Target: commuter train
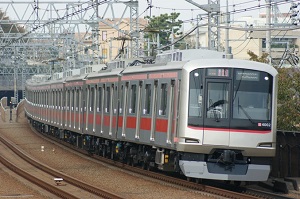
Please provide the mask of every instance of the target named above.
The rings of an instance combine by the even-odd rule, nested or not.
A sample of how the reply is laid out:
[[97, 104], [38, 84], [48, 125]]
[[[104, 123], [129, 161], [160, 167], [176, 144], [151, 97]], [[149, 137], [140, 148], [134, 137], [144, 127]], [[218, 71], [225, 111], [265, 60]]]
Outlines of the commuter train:
[[[83, 69], [76, 69], [67, 73], [57, 73], [51, 76], [43, 75], [36, 75], [26, 82], [26, 114], [30, 122], [37, 127], [44, 133], [51, 134], [89, 152], [121, 161], [133, 165], [140, 165], [146, 169], [157, 169], [169, 172], [177, 172], [184, 175], [190, 179], [211, 179], [231, 181], [267, 181], [271, 168], [271, 161], [275, 154], [276, 139], [277, 71], [272, 67], [265, 64], [243, 60], [223, 59], [220, 54], [202, 50], [199, 54], [195, 51], [181, 51], [159, 55], [155, 63], [148, 64], [138, 60], [132, 62], [120, 61], [104, 65], [89, 66]], [[191, 59], [192, 55], [199, 59]]]

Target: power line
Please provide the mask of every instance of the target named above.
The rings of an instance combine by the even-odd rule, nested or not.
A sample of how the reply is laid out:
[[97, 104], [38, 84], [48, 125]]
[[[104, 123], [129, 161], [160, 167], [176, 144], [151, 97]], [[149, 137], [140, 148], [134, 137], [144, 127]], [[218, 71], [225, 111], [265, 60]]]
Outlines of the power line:
[[253, 38], [249, 38], [249, 40], [247, 44], [245, 45], [243, 49], [242, 49], [237, 53], [236, 53], [232, 55], [236, 55], [242, 52], [249, 44], [252, 39]]
[[237, 49], [244, 44], [247, 40], [247, 39], [251, 39], [251, 37], [250, 37], [245, 40], [238, 46], [234, 49], [233, 50]]
[[[106, 1], [108, 0], [103, 0], [102, 2], [98, 2], [95, 4], [88, 5], [87, 7], [76, 11], [69, 14], [62, 16], [64, 17], [57, 18], [54, 20], [48, 22], [41, 25], [39, 25], [34, 28], [30, 31], [19, 37], [20, 38], [13, 39], [7, 44], [1, 48], [2, 50], [7, 47], [11, 45], [13, 43], [20, 40], [21, 39], [34, 32], [39, 29], [51, 24], [55, 23], [64, 19], [70, 16], [72, 16], [88, 10], [96, 6], [101, 5], [108, 2]], [[88, 2], [85, 3], [89, 3], [89, 0]], [[85, 4], [84, 2], [82, 5]]]

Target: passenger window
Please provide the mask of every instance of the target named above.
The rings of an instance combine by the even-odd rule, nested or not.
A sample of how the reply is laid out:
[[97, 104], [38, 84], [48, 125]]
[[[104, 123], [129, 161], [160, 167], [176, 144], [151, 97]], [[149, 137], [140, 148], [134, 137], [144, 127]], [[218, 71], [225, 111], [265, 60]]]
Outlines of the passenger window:
[[199, 119], [203, 117], [204, 95], [203, 85], [203, 81], [204, 69], [196, 69], [192, 71], [191, 72], [189, 76], [189, 86], [188, 113], [188, 125], [197, 126], [201, 126], [199, 125], [203, 124], [203, 120]]
[[[118, 88], [117, 85], [114, 89], [113, 93], [114, 97], [113, 95], [113, 101], [119, 101], [117, 100], [118, 98], [118, 94], [117, 96], [118, 92]], [[116, 114], [117, 113], [117, 109], [118, 105], [113, 106], [114, 108], [113, 113]]]
[[123, 107], [124, 113], [123, 113], [125, 117], [125, 113], [126, 114], [128, 113], [124, 110], [128, 110], [128, 106], [129, 102], [128, 103], [129, 99], [129, 82], [126, 82], [125, 87], [123, 101]]
[[79, 101], [79, 89], [76, 89], [76, 106], [75, 104], [76, 108], [76, 111], [78, 111]]
[[167, 101], [167, 84], [161, 84], [161, 95], [160, 102], [159, 115], [166, 115]]
[[131, 90], [130, 101], [131, 99], [130, 104], [129, 113], [133, 113], [133, 115], [136, 111], [136, 85], [132, 85], [131, 88]]
[[102, 112], [102, 87], [99, 87], [98, 92], [98, 107], [97, 111], [100, 112]]
[[146, 84], [145, 87], [145, 94], [144, 103], [143, 114], [150, 114], [151, 97], [151, 84]]
[[[69, 110], [70, 102], [70, 90], [67, 91], [68, 95], [67, 102], [68, 104], [67, 107], [68, 105], [67, 110]], [[53, 103], [54, 105], [54, 100]]]
[[124, 102], [123, 90], [124, 86], [122, 84], [120, 92], [120, 96], [121, 100], [120, 98], [119, 112], [121, 115], [122, 111], [122, 107]]
[[86, 91], [85, 102], [84, 111], [89, 110], [88, 106], [89, 108], [89, 99], [90, 87], [89, 85], [87, 89], [86, 87]]
[[93, 111], [94, 103], [94, 96], [95, 88], [93, 87], [91, 88], [90, 97], [90, 111]]
[[222, 118], [228, 118], [229, 106], [228, 102], [229, 100], [229, 83], [223, 82], [209, 82], [207, 85], [207, 99], [208, 97], [207, 104], [207, 113], [206, 117], [209, 118], [217, 118], [215, 119]]
[[110, 94], [111, 96], [110, 91], [111, 93], [109, 85], [107, 88], [106, 86], [106, 91], [105, 98], [106, 96], [105, 107], [105, 112], [108, 113], [109, 113], [110, 107]]
[[59, 110], [60, 106], [60, 102], [59, 104], [60, 100], [60, 92], [58, 89], [57, 94], [56, 99], [57, 97], [56, 101], [56, 105], [58, 108]]
[[72, 98], [71, 100], [72, 112], [74, 109], [75, 95], [75, 93], [74, 88], [72, 91]]
[[83, 107], [82, 102], [82, 88], [80, 88], [79, 91], [79, 106], [80, 106], [79, 110], [82, 112], [83, 112], [82, 105]]

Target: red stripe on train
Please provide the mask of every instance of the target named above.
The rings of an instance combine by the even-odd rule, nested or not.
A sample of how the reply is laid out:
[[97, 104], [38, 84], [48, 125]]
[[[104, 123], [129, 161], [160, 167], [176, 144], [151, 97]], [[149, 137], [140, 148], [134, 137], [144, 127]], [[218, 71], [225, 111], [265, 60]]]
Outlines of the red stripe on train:
[[213, 131], [226, 132], [230, 131], [232, 133], [241, 133], [241, 132], [245, 133], [249, 133], [264, 134], [271, 133], [271, 131], [269, 130], [252, 130], [236, 129], [232, 129], [228, 128], [230, 129], [220, 128], [208, 128], [198, 127], [188, 126], [188, 128], [196, 130], [204, 130]]
[[[168, 120], [166, 119], [158, 119], [157, 117], [156, 122], [156, 126], [155, 131], [160, 132], [166, 133], [167, 132], [168, 124]], [[146, 130], [150, 131], [151, 129], [151, 118], [141, 118], [140, 127], [141, 130]], [[126, 122], [126, 128], [131, 128], [135, 129], [136, 127], [136, 120], [137, 120], [135, 116], [128, 116]], [[103, 125], [108, 126], [110, 125], [110, 116], [108, 115], [104, 115], [103, 121]], [[95, 119], [96, 121], [96, 125], [100, 125], [101, 123], [101, 115], [97, 114]], [[88, 117], [88, 122], [89, 124], [93, 124], [93, 114], [89, 114]], [[124, 117], [120, 116], [118, 122], [118, 126], [121, 127], [122, 127], [123, 123], [123, 118]], [[117, 116], [113, 116], [113, 122], [112, 127], [116, 127], [116, 122], [117, 124], [116, 117]], [[80, 115], [76, 114], [76, 122], [79, 122], [79, 116]], [[86, 114], [84, 112], [83, 118], [84, 124], [85, 122]]]
[[151, 128], [151, 118], [141, 118], [141, 122], [140, 127], [141, 130], [149, 130], [150, 132]]

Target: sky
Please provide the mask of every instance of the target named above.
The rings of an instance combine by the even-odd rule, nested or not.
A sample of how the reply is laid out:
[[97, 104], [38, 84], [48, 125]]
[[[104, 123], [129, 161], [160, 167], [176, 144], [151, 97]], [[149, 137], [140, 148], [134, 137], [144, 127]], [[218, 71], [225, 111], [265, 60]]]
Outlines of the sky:
[[[199, 14], [205, 14], [206, 12], [200, 9], [188, 2], [184, 0], [152, 0], [152, 4], [153, 8], [151, 10], [151, 15], [157, 16], [163, 13], [177, 12], [181, 13], [180, 17], [184, 20], [195, 18]], [[260, 12], [264, 13], [266, 9], [265, 6], [266, 4], [265, 0], [228, 0], [228, 8], [229, 12], [233, 12], [235, 10], [240, 12], [230, 16], [236, 18], [242, 16], [252, 16], [257, 17]], [[294, 2], [298, 3], [299, 1], [293, 0], [287, 1], [289, 0], [277, 0], [281, 5], [279, 5], [279, 10], [282, 12], [288, 12], [290, 7], [290, 2]], [[140, 7], [138, 12], [141, 13], [148, 7], [147, 0], [139, 0]], [[220, 0], [221, 11], [226, 13], [226, 0]], [[208, 0], [193, 0], [195, 3], [203, 5], [203, 4], [207, 4]], [[252, 8], [252, 10], [248, 10], [244, 11], [245, 8]], [[150, 15], [150, 13], [148, 10], [147, 14]], [[260, 4], [260, 8], [258, 7]]]
[[[148, 16], [158, 16], [165, 13], [178, 12], [180, 13], [179, 19], [184, 21], [184, 31], [188, 31], [193, 26], [192, 19], [195, 20], [199, 14], [205, 18], [207, 13], [199, 8], [184, 0], [138, 0], [139, 4], [139, 13], [141, 17]], [[230, 13], [235, 13], [231, 15], [231, 20], [237, 20], [243, 16], [249, 16], [258, 17], [259, 13], [265, 13], [266, 9], [265, 6], [267, 1], [263, 0], [228, 0], [228, 9]], [[300, 3], [300, 0], [271, 0], [274, 1], [279, 1], [279, 8], [282, 13], [289, 11], [290, 6], [290, 2]], [[117, 4], [120, 6], [116, 7], [114, 3], [114, 7], [117, 13], [121, 16], [125, 8], [124, 4]], [[65, 2], [76, 2], [76, 0], [56, 0], [56, 2], [61, 2], [60, 6], [64, 9], [66, 8]], [[220, 7], [222, 13], [226, 12], [226, 4], [227, 0], [220, 0], [221, 3]], [[24, 10], [24, 4], [22, 5], [16, 4], [17, 11], [22, 17]], [[51, 2], [48, 0], [14, 0], [20, 2]], [[208, 0], [193, 0], [195, 3], [203, 5], [208, 3]], [[8, 2], [12, 0], [0, 0], [0, 8], [4, 9], [7, 5], [1, 2]], [[100, 6], [99, 10], [103, 13], [107, 6], [106, 4]], [[11, 19], [15, 19], [15, 17], [11, 15], [14, 11], [7, 11]], [[86, 2], [90, 2], [93, 0], [80, 0], [81, 3]], [[125, 17], [129, 17], [129, 9], [127, 9], [127, 14], [126, 12]], [[150, 1], [153, 9], [146, 9], [149, 7], [149, 3]], [[32, 11], [27, 11], [26, 15], [30, 15]], [[97, 1], [101, 2], [104, 0], [99, 0]], [[24, 18], [27, 19], [31, 16], [26, 17]], [[253, 8], [250, 11], [249, 8]], [[119, 2], [126, 1], [123, 0]], [[107, 18], [109, 17], [105, 16]]]
[[[180, 18], [184, 20], [195, 18], [199, 14], [205, 14], [206, 12], [202, 10], [188, 2], [184, 0], [138, 0], [139, 4], [139, 12], [142, 16], [146, 15], [150, 15], [150, 8], [144, 13], [150, 2], [152, 6], [151, 13], [152, 17], [153, 15], [157, 16], [164, 13], [179, 12], [181, 13]], [[221, 11], [224, 12], [226, 11], [226, 1], [228, 1], [228, 7], [230, 12], [234, 10], [238, 10], [256, 7], [255, 10], [249, 11], [245, 11], [233, 15], [238, 16], [243, 16], [247, 15], [258, 16], [258, 12], [265, 12], [265, 8], [266, 0], [220, 0], [221, 7]], [[289, 10], [290, 4], [289, 2], [295, 2], [299, 4], [300, 0], [271, 0], [279, 2], [280, 6], [279, 7], [281, 12], [286, 12]], [[15, 0], [15, 2], [33, 2], [31, 3], [38, 2], [52, 2], [48, 0]], [[208, 3], [208, 0], [192, 0], [196, 3], [202, 5]], [[1, 2], [9, 2], [13, 0], [0, 0], [0, 7], [5, 7], [5, 4]], [[76, 0], [57, 0], [54, 2], [72, 2], [76, 2]], [[80, 0], [80, 2], [88, 2], [93, 0]], [[24, 5], [21, 7], [19, 7], [20, 11], [24, 9]], [[261, 5], [261, 9], [258, 9], [257, 5]], [[65, 4], [61, 4], [62, 7], [65, 8]], [[120, 12], [123, 11], [121, 7]], [[104, 0], [98, 0], [100, 2]], [[100, 8], [106, 8], [104, 6]], [[126, 0], [122, 0], [121, 2]], [[217, 0], [210, 0], [215, 1]]]
[[[180, 14], [179, 18], [185, 22], [183, 26], [184, 30], [183, 31], [187, 31], [195, 25], [191, 21], [191, 19], [196, 19], [198, 14], [204, 15], [208, 13], [200, 9], [194, 5], [184, 0], [139, 0], [139, 13], [143, 16], [147, 15], [150, 16], [158, 16], [164, 13], [179, 12]], [[243, 16], [251, 16], [257, 18], [260, 13], [266, 13], [266, 0], [228, 0], [228, 9], [231, 14], [230, 17], [231, 21], [238, 20]], [[277, 1], [279, 10], [281, 13], [285, 13], [289, 12], [289, 9], [292, 2], [299, 3], [300, 0], [271, 0], [273, 1]], [[221, 12], [226, 13], [226, 0], [220, 0], [220, 8]], [[192, 0], [196, 3], [201, 5], [209, 3], [208, 0]], [[144, 12], [149, 5], [147, 2], [151, 2], [153, 7], [152, 6], [151, 13], [149, 8], [146, 12]]]

